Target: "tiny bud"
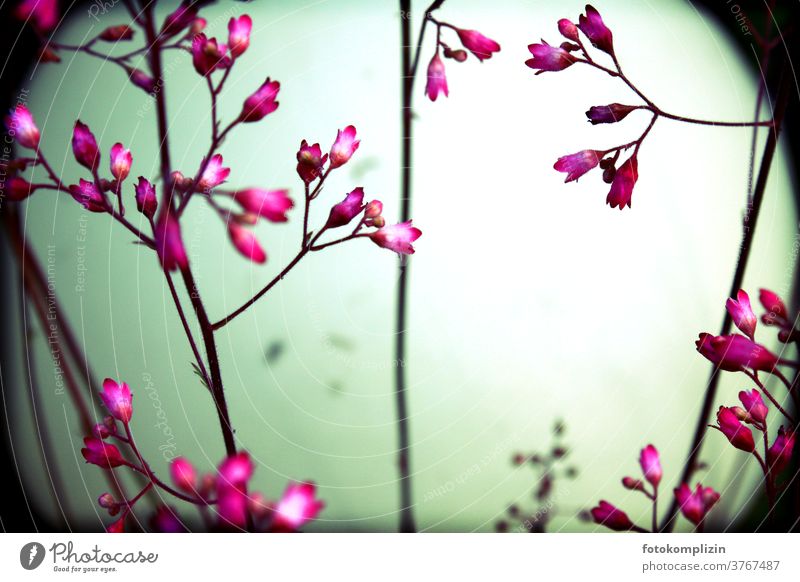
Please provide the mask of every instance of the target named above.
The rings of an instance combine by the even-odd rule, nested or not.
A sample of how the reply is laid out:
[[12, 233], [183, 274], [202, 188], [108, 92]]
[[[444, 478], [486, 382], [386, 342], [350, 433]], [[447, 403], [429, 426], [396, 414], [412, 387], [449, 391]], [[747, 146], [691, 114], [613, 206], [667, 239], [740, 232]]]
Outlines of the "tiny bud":
[[555, 458], [560, 458], [566, 456], [567, 452], [566, 448], [562, 447], [555, 447], [552, 451], [552, 456]]
[[517, 453], [513, 455], [512, 459], [512, 463], [515, 465], [520, 465], [524, 463], [526, 459], [526, 457], [521, 453]]
[[188, 32], [187, 36], [193, 37], [203, 31], [207, 25], [207, 19], [200, 17], [193, 20]]
[[371, 219], [368, 220], [369, 226], [373, 226], [377, 228], [381, 228], [385, 226], [386, 222], [384, 217], [380, 216], [375, 218]]
[[622, 479], [623, 487], [630, 490], [642, 491], [643, 492], [645, 491], [643, 481], [627, 476]]
[[103, 423], [110, 434], [116, 434], [117, 430], [116, 420], [110, 414], [103, 418]]
[[110, 493], [106, 492], [99, 496], [98, 501], [99, 506], [105, 509], [109, 509], [116, 505], [116, 502], [114, 498]]
[[53, 50], [47, 46], [43, 46], [40, 50], [38, 57], [40, 62], [45, 63], [52, 62], [57, 63], [61, 62], [60, 56]]
[[610, 166], [603, 171], [602, 178], [604, 182], [610, 184], [613, 182], [616, 175], [616, 169], [614, 166]]
[[573, 22], [568, 19], [560, 19], [558, 23], [559, 32], [566, 38], [572, 41], [577, 42], [579, 39], [578, 28]]
[[564, 41], [566, 42], [561, 43], [560, 48], [568, 52], [572, 52], [576, 51], [580, 49], [580, 46], [574, 43], [568, 42]]
[[462, 62], [466, 61], [468, 57], [468, 53], [462, 49], [458, 49], [454, 50], [449, 47], [445, 46], [443, 53], [446, 58], [452, 59], [458, 62]]
[[139, 69], [133, 69], [130, 74], [130, 78], [132, 83], [146, 92], [151, 93], [155, 92], [157, 85], [153, 78]]
[[116, 42], [122, 40], [129, 40], [133, 38], [134, 32], [128, 25], [118, 25], [106, 28], [99, 36], [100, 39], [109, 42]]
[[108, 438], [111, 434], [106, 426], [102, 423], [99, 423], [94, 426], [92, 433], [99, 439], [104, 439]]

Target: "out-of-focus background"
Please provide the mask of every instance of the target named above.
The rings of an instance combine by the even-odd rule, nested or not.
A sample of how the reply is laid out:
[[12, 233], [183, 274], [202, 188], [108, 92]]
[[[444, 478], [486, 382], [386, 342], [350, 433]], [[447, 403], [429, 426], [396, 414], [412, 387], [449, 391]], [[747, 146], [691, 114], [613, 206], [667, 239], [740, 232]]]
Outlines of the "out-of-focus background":
[[[638, 111], [617, 125], [591, 127], [582, 113], [592, 105], [639, 102], [617, 81], [582, 66], [536, 76], [524, 65], [531, 42], [560, 42], [556, 21], [582, 12], [582, 2], [449, 0], [437, 16], [460, 27], [475, 28], [500, 42], [503, 50], [487, 62], [446, 63], [451, 97], [432, 103], [423, 96], [424, 76], [417, 83], [413, 221], [425, 232], [412, 259], [408, 371], [414, 495], [419, 528], [426, 531], [490, 531], [511, 503], [533, 508], [534, 472], [510, 463], [513, 453], [548, 448], [553, 421], [563, 419], [576, 479], [559, 485], [550, 531], [594, 531], [575, 514], [602, 498], [622, 506], [634, 520], [648, 523], [649, 503], [620, 487], [621, 476], [638, 474], [638, 449], [651, 442], [662, 452], [666, 493], [677, 485], [710, 367], [693, 349], [698, 332], [718, 330], [738, 251], [748, 175], [751, 129], [694, 126], [660, 119], [642, 147], [632, 209], [619, 212], [603, 204], [608, 189], [596, 171], [569, 185], [551, 166], [559, 156], [588, 148], [604, 149], [637, 138], [648, 119]], [[218, 334], [224, 378], [237, 438], [257, 462], [255, 488], [278, 497], [289, 479], [316, 481], [327, 507], [310, 531], [394, 531], [398, 506], [393, 388], [393, 315], [397, 260], [363, 239], [307, 258], [265, 299]], [[250, 3], [225, 2], [205, 9], [209, 35], [226, 38], [229, 18], [248, 12], [255, 20], [250, 48], [235, 66], [221, 100], [221, 118], [229, 121], [267, 75], [281, 81], [280, 108], [266, 120], [237, 129], [220, 150], [231, 169], [230, 186], [289, 187], [296, 200], [302, 193], [293, 158], [302, 138], [329, 148], [339, 128], [354, 123], [362, 143], [352, 162], [334, 174], [312, 213], [312, 225], [325, 221], [329, 207], [357, 185], [385, 203], [387, 218], [398, 216], [400, 117], [399, 11], [393, 2], [282, 0]], [[155, 257], [106, 217], [87, 214], [70, 198], [42, 190], [25, 205], [25, 225], [99, 375], [126, 380], [134, 391], [133, 430], [155, 471], [165, 476], [169, 458], [183, 456], [209, 471], [224, 453], [212, 401], [189, 366], [192, 357]], [[729, 34], [699, 8], [683, 1], [631, 2], [604, 0], [596, 5], [613, 31], [619, 61], [643, 91], [666, 111], [689, 116], [732, 121], [752, 119], [757, 81]], [[63, 52], [61, 65], [39, 65], [23, 88], [43, 135], [43, 150], [69, 183], [84, 177], [68, 146], [75, 118], [89, 124], [101, 145], [105, 169], [111, 144], [121, 141], [134, 152], [132, 176], [158, 177], [154, 103], [112, 64]], [[235, 252], [217, 215], [197, 200], [184, 220], [183, 233], [197, 280], [213, 320], [231, 311], [267, 282], [297, 251], [301, 218], [295, 208], [287, 225], [260, 224], [256, 230], [270, 257], [265, 266], [253, 266]], [[40, 331], [29, 342], [67, 490], [59, 492], [64, 510], [94, 529], [105, 519], [94, 500], [106, 489], [100, 470], [80, 458], [81, 439], [66, 395], [58, 395], [45, 337]], [[754, 299], [761, 286], [789, 295], [798, 221], [792, 203], [792, 176], [782, 149], [772, 171], [745, 284]], [[170, 51], [164, 60], [173, 164], [191, 176], [208, 146], [210, 126], [208, 92], [189, 55]], [[9, 405], [12, 444], [23, 484], [37, 513], [55, 515], [20, 368], [4, 371], [3, 382], [17, 386]], [[741, 515], [755, 484], [755, 465], [713, 433], [704, 446], [702, 481], [724, 493], [716, 516], [723, 525]], [[127, 19], [121, 6], [97, 20], [76, 11], [59, 32], [59, 41], [77, 43]], [[729, 374], [722, 381], [718, 403], [731, 402], [746, 382]], [[421, 63], [423, 74], [434, 47], [428, 36]], [[19, 317], [3, 334], [20, 338]], [[126, 185], [126, 204], [133, 210], [133, 186]]]

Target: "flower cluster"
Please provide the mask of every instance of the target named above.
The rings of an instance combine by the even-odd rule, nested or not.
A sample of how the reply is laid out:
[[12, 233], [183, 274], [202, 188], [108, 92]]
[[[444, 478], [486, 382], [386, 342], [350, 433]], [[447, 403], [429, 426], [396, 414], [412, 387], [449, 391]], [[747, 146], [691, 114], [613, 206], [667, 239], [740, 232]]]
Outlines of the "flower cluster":
[[[643, 479], [627, 476], [622, 479], [622, 486], [629, 490], [640, 492], [652, 502], [652, 532], [658, 532], [657, 507], [659, 488], [663, 475], [659, 452], [651, 443], [641, 450], [639, 460]], [[698, 531], [702, 531], [705, 517], [719, 499], [720, 495], [714, 489], [697, 484], [693, 491], [687, 483], [682, 483], [673, 493], [685, 518], [695, 525]], [[601, 500], [598, 505], [590, 510], [592, 519], [597, 523], [615, 531], [628, 531], [645, 532], [649, 530], [635, 524], [626, 513], [607, 501]]]
[[[171, 486], [160, 479], [147, 463], [136, 443], [130, 425], [133, 414], [132, 393], [127, 384], [105, 379], [100, 397], [109, 413], [94, 429], [92, 435], [85, 438], [81, 453], [86, 461], [106, 470], [126, 467], [145, 476], [148, 482], [139, 493], [130, 499], [115, 499], [111, 493], [103, 493], [98, 499], [98, 504], [117, 520], [107, 526], [107, 531], [114, 533], [125, 531], [125, 522], [138, 501], [154, 487], [175, 498], [197, 506], [208, 528], [220, 531], [234, 531], [247, 530], [271, 532], [294, 532], [318, 516], [325, 504], [316, 498], [316, 486], [310, 482], [290, 483], [279, 500], [269, 500], [263, 494], [251, 490], [249, 486], [256, 468], [247, 452], [240, 452], [223, 460], [215, 472], [201, 476], [190, 462], [183, 458], [175, 458], [170, 465]], [[160, 504], [150, 522], [151, 529], [160, 532], [180, 532], [188, 530], [175, 508]], [[114, 441], [129, 450], [134, 460], [129, 461]], [[213, 508], [216, 514], [213, 518], [208, 514]]]

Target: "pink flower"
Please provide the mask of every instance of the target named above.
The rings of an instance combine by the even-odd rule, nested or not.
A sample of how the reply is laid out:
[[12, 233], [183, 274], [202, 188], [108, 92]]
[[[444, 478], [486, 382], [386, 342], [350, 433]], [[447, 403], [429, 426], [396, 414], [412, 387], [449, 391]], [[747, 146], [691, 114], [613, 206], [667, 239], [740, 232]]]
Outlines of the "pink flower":
[[558, 22], [559, 31], [564, 37], [573, 42], [577, 42], [579, 39], [579, 35], [577, 26], [573, 22], [568, 19], [560, 19]]
[[130, 78], [132, 83], [146, 92], [151, 93], [155, 92], [157, 85], [154, 79], [139, 69], [133, 69], [130, 74]]
[[774, 442], [767, 451], [767, 464], [771, 472], [776, 475], [781, 472], [787, 467], [791, 460], [795, 441], [795, 436], [793, 432], [786, 432], [782, 425]]
[[240, 118], [244, 122], [255, 122], [260, 120], [277, 109], [280, 103], [275, 100], [281, 87], [279, 81], [273, 81], [268, 77], [259, 89], [245, 100]]
[[229, 34], [228, 41], [228, 45], [233, 58], [237, 58], [246, 51], [249, 46], [252, 27], [252, 20], [250, 16], [245, 14], [237, 18], [231, 18], [228, 25]]
[[379, 246], [393, 251], [399, 254], [412, 254], [416, 251], [411, 244], [421, 236], [422, 232], [418, 229], [412, 226], [412, 221], [410, 220], [405, 222], [383, 227], [378, 230], [373, 232], [368, 235], [373, 242]]
[[658, 487], [663, 475], [658, 450], [651, 444], [642, 449], [640, 456], [640, 465], [645, 478], [648, 481], [655, 487]]
[[448, 46], [443, 45], [443, 54], [445, 58], [453, 59], [458, 62], [463, 62], [467, 60], [468, 54], [465, 50], [461, 49], [457, 49], [455, 50]]
[[325, 228], [335, 228], [343, 226], [349, 223], [364, 210], [363, 198], [364, 198], [363, 188], [358, 187], [346, 195], [345, 199], [332, 207]]
[[170, 467], [170, 474], [173, 484], [179, 489], [191, 494], [196, 494], [197, 490], [197, 475], [193, 464], [183, 457], [178, 457], [171, 462]]
[[365, 220], [365, 225], [380, 228], [385, 225], [385, 221], [382, 215], [383, 205], [380, 200], [373, 200], [366, 205], [364, 214]]
[[262, 264], [266, 262], [267, 258], [266, 254], [256, 237], [250, 230], [232, 220], [228, 222], [228, 229], [229, 237], [240, 254], [247, 258], [254, 263]]
[[449, 96], [444, 64], [437, 52], [430, 61], [427, 71], [427, 82], [425, 91], [430, 100], [435, 102], [440, 93]]
[[755, 370], [770, 372], [774, 369], [778, 362], [778, 358], [767, 349], [743, 336], [739, 335], [717, 336], [702, 332], [696, 342], [697, 351], [721, 369], [727, 371], [742, 371], [748, 368]]
[[614, 175], [610, 190], [606, 202], [613, 208], [618, 207], [621, 211], [626, 206], [631, 207], [631, 203], [632, 193], [638, 177], [638, 161], [635, 155], [623, 163]]
[[72, 139], [72, 147], [74, 155], [77, 161], [92, 172], [96, 172], [100, 161], [100, 154], [95, 137], [87, 126], [79, 120], [75, 124]]
[[31, 21], [35, 29], [41, 33], [49, 33], [58, 23], [59, 19], [58, 0], [23, 0], [16, 8], [14, 14], [17, 19], [25, 21]]
[[75, 200], [87, 210], [91, 212], [106, 212], [108, 208], [107, 201], [105, 197], [97, 188], [94, 182], [80, 179], [78, 185], [73, 185], [69, 186], [69, 192]]
[[684, 483], [674, 490], [676, 499], [684, 516], [695, 525], [699, 525], [705, 518], [707, 514], [719, 499], [720, 495], [710, 487], [704, 488], [698, 483], [694, 492], [690, 488], [687, 484]]
[[501, 48], [499, 44], [493, 40], [474, 30], [455, 29], [463, 46], [470, 51], [481, 61], [491, 58], [492, 54], [500, 51]]
[[124, 181], [129, 174], [132, 163], [132, 156], [130, 150], [125, 148], [121, 143], [117, 143], [110, 149], [110, 170], [113, 176], [120, 182]]
[[286, 222], [288, 219], [286, 212], [294, 206], [292, 199], [288, 196], [288, 190], [284, 189], [269, 190], [254, 188], [233, 192], [233, 198], [246, 212], [258, 215], [272, 222]]
[[576, 153], [560, 157], [553, 166], [556, 171], [568, 173], [564, 183], [576, 180], [589, 171], [598, 165], [602, 152], [595, 150], [583, 150]]
[[125, 531], [124, 526], [124, 522], [127, 514], [106, 527], [107, 533], [124, 533]]
[[6, 196], [10, 201], [19, 202], [29, 197], [35, 190], [32, 184], [31, 184], [24, 179], [18, 176], [12, 176], [6, 183]]
[[244, 487], [252, 477], [255, 468], [248, 452], [242, 451], [223, 460], [218, 469], [219, 474], [216, 483], [217, 487]]
[[106, 492], [99, 496], [98, 501], [98, 505], [103, 508], [109, 510], [110, 515], [114, 515], [116, 513], [110, 513], [119, 507], [115, 499], [110, 493]]
[[205, 76], [213, 72], [214, 70], [228, 68], [230, 59], [226, 56], [227, 46], [217, 42], [216, 38], [208, 39], [204, 33], [200, 33], [195, 36], [192, 43], [192, 50], [193, 64], [196, 70], [200, 75]]
[[166, 505], [159, 505], [149, 521], [150, 528], [155, 532], [160, 533], [183, 533], [187, 531], [174, 508]]
[[622, 479], [622, 484], [626, 489], [639, 491], [646, 492], [643, 482], [640, 480], [627, 476]]
[[194, 22], [197, 16], [197, 10], [193, 6], [182, 3], [177, 9], [166, 17], [162, 26], [161, 35], [165, 37], [173, 36], [183, 30]]
[[302, 140], [300, 149], [297, 154], [297, 171], [302, 180], [307, 184], [311, 183], [321, 175], [324, 165], [328, 159], [328, 154], [322, 155], [319, 143], [309, 146], [306, 140]]
[[155, 226], [155, 236], [156, 248], [162, 265], [165, 270], [170, 271], [178, 269], [185, 269], [188, 265], [188, 257], [182, 239], [180, 225], [178, 221], [174, 216], [173, 212], [168, 211], [166, 212], [162, 211]]
[[214, 154], [207, 163], [204, 157], [201, 166], [203, 170], [197, 185], [197, 189], [201, 191], [207, 192], [225, 182], [230, 173], [230, 168], [223, 167], [223, 157], [219, 154]]
[[158, 204], [155, 189], [153, 185], [148, 180], [139, 175], [139, 181], [135, 188], [135, 197], [138, 210], [147, 217], [151, 219], [154, 217]]
[[743, 290], [739, 290], [737, 294], [737, 299], [728, 298], [726, 304], [726, 308], [737, 328], [738, 328], [752, 340], [753, 339], [757, 323], [757, 318], [752, 309], [748, 294]]
[[85, 437], [84, 440], [85, 447], [81, 449], [81, 453], [87, 462], [98, 466], [105, 469], [109, 469], [123, 465], [125, 462], [119, 450], [116, 446], [107, 443], [100, 439], [93, 437]]
[[337, 137], [330, 151], [330, 165], [331, 169], [337, 168], [348, 162], [360, 145], [360, 140], [356, 140], [356, 129], [353, 125], [349, 125], [343, 130], [337, 131]]
[[638, 106], [632, 106], [615, 103], [602, 106], [592, 106], [585, 114], [592, 125], [618, 122], [622, 120], [631, 112], [639, 108]]
[[100, 395], [106, 407], [114, 418], [126, 424], [130, 422], [132, 415], [132, 395], [127, 383], [119, 383], [110, 378], [106, 378], [103, 383], [103, 391]]
[[612, 33], [609, 28], [605, 25], [598, 11], [590, 5], [586, 5], [586, 15], [580, 15], [579, 20], [578, 27], [587, 37], [593, 45], [600, 50], [612, 55], [614, 54]]
[[600, 500], [599, 505], [590, 510], [593, 518], [596, 523], [607, 527], [615, 531], [627, 531], [633, 528], [633, 524], [626, 513], [604, 500]]
[[767, 289], [760, 289], [759, 298], [761, 304], [768, 313], [763, 316], [762, 320], [765, 325], [779, 325], [783, 326], [788, 325], [788, 311], [781, 297], [775, 293]]
[[735, 448], [752, 453], [755, 449], [755, 444], [751, 429], [745, 427], [731, 408], [721, 406], [717, 413], [717, 425], [714, 427], [721, 431]]
[[19, 104], [5, 119], [5, 123], [11, 137], [14, 137], [21, 146], [32, 149], [37, 149], [40, 141], [40, 132], [34, 121], [33, 117], [28, 108], [24, 105]]
[[313, 483], [308, 482], [304, 483], [289, 483], [282, 497], [276, 506], [272, 528], [279, 530], [296, 530], [308, 522], [316, 518], [324, 507], [324, 502], [315, 498], [316, 487]]
[[133, 38], [134, 32], [130, 26], [126, 25], [118, 25], [106, 28], [98, 37], [102, 40], [109, 42], [116, 42], [122, 40], [129, 40]]
[[754, 421], [764, 426], [768, 413], [768, 408], [765, 404], [758, 390], [753, 388], [751, 391], [739, 391], [739, 398], [748, 416], [746, 422]]
[[236, 455], [225, 459], [219, 466], [219, 475], [216, 480], [217, 502], [217, 509], [222, 526], [242, 528], [246, 526], [248, 503], [246, 492], [247, 484], [255, 470], [247, 452], [241, 452]]
[[555, 47], [550, 45], [544, 41], [541, 43], [535, 43], [527, 46], [534, 58], [526, 60], [524, 64], [533, 69], [539, 69], [536, 73], [537, 75], [543, 72], [548, 71], [554, 72], [563, 70], [574, 64], [576, 58], [566, 50], [560, 47]]

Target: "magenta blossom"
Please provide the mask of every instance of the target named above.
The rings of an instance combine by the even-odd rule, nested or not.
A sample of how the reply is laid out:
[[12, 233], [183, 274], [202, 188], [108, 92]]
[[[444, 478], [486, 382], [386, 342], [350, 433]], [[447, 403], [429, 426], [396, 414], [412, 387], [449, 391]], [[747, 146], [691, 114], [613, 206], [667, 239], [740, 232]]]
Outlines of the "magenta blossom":
[[356, 129], [353, 125], [349, 125], [343, 130], [339, 130], [335, 141], [330, 152], [330, 165], [331, 169], [337, 168], [348, 162], [360, 145], [360, 140], [356, 140]]
[[739, 391], [739, 398], [747, 414], [746, 422], [753, 422], [764, 425], [768, 414], [768, 408], [764, 402], [758, 389], [752, 389], [751, 391]]
[[538, 69], [536, 75], [547, 71], [554, 72], [564, 70], [576, 62], [576, 58], [566, 50], [560, 47], [555, 47], [550, 45], [544, 41], [541, 43], [535, 43], [527, 46], [534, 58], [526, 60], [524, 64], [533, 69]]
[[20, 104], [6, 117], [5, 123], [11, 137], [14, 137], [21, 146], [32, 149], [37, 149], [40, 141], [40, 131], [34, 121], [32, 114], [26, 106]]
[[170, 474], [173, 484], [179, 489], [191, 494], [195, 494], [197, 490], [197, 474], [195, 469], [191, 462], [181, 456], [172, 461], [170, 465]]
[[615, 531], [628, 531], [632, 529], [634, 525], [625, 512], [617, 508], [605, 500], [601, 500], [598, 505], [590, 510], [592, 517], [597, 524], [603, 525]]
[[75, 124], [72, 139], [72, 147], [74, 155], [77, 161], [92, 172], [96, 172], [100, 161], [100, 152], [95, 137], [88, 127], [79, 120]]
[[106, 407], [114, 418], [126, 424], [130, 422], [132, 415], [132, 395], [129, 386], [125, 383], [119, 383], [110, 378], [106, 378], [103, 383], [103, 392], [100, 393], [101, 398]]
[[120, 182], [124, 181], [129, 174], [132, 163], [132, 156], [130, 150], [125, 148], [121, 143], [117, 143], [110, 149], [110, 170], [113, 176]]
[[163, 37], [173, 36], [193, 24], [197, 16], [197, 9], [191, 5], [180, 3], [182, 4], [166, 17], [162, 26], [161, 35]]
[[239, 253], [246, 258], [255, 263], [262, 264], [266, 262], [267, 256], [255, 235], [251, 231], [232, 220], [228, 222], [228, 231], [230, 239]]
[[737, 294], [737, 299], [728, 298], [726, 304], [726, 308], [737, 328], [739, 329], [753, 341], [754, 335], [757, 323], [757, 318], [752, 309], [748, 294], [743, 290], [739, 290]]
[[582, 151], [559, 158], [554, 165], [554, 169], [558, 171], [568, 173], [564, 183], [576, 180], [589, 171], [597, 166], [603, 153], [596, 150], [582, 150]]
[[230, 168], [223, 167], [223, 157], [219, 154], [215, 154], [208, 161], [204, 158], [201, 165], [204, 169], [197, 184], [197, 189], [201, 191], [208, 192], [214, 188], [225, 182], [230, 173]]
[[579, 42], [579, 34], [577, 26], [573, 22], [565, 18], [558, 21], [558, 25], [559, 31], [564, 37], [573, 42]]
[[246, 212], [260, 216], [272, 222], [286, 222], [288, 219], [286, 212], [294, 206], [294, 203], [288, 195], [288, 190], [284, 189], [277, 189], [271, 190], [251, 188], [234, 192], [232, 195], [234, 199]]
[[764, 347], [741, 335], [716, 336], [706, 333], [701, 333], [696, 343], [697, 351], [721, 369], [727, 371], [743, 371], [749, 368], [759, 371], [771, 372], [778, 363], [778, 358]]
[[282, 497], [275, 507], [274, 514], [273, 529], [291, 531], [296, 530], [308, 522], [316, 518], [324, 507], [324, 502], [315, 498], [316, 487], [313, 483], [308, 482], [304, 483], [289, 483]]
[[85, 437], [84, 440], [85, 447], [81, 449], [81, 453], [87, 462], [98, 466], [105, 469], [109, 469], [126, 464], [126, 463], [119, 450], [115, 445], [109, 444], [100, 439], [93, 437]]
[[640, 491], [646, 493], [645, 487], [643, 482], [639, 479], [635, 479], [629, 476], [625, 476], [627, 477], [623, 477], [622, 482], [623, 487], [630, 490]]
[[154, 532], [161, 533], [184, 533], [188, 530], [181, 521], [176, 511], [173, 507], [165, 505], [159, 505], [154, 513], [149, 520], [149, 525]]
[[364, 196], [363, 188], [358, 187], [346, 195], [345, 199], [332, 207], [325, 228], [337, 228], [348, 224], [363, 211], [365, 207], [363, 202]]
[[34, 186], [19, 176], [12, 176], [6, 183], [6, 189], [5, 193], [7, 198], [12, 201], [19, 202], [30, 196], [35, 190]]
[[788, 465], [791, 460], [795, 441], [795, 435], [792, 431], [787, 432], [782, 425], [774, 442], [767, 451], [767, 465], [773, 474], [777, 474], [783, 471]]
[[720, 495], [710, 487], [705, 488], [699, 483], [697, 484], [694, 493], [687, 484], [684, 483], [674, 490], [675, 496], [681, 511], [688, 520], [698, 526], [705, 518], [707, 514], [720, 498]]
[[611, 55], [614, 55], [613, 44], [613, 38], [611, 30], [605, 25], [599, 12], [590, 5], [586, 5], [586, 15], [580, 15], [579, 20], [578, 27], [587, 37], [596, 48]]
[[621, 121], [630, 113], [635, 110], [641, 108], [638, 106], [632, 106], [615, 103], [609, 105], [599, 106], [592, 106], [585, 114], [592, 125], [600, 124], [615, 123]]
[[642, 449], [640, 456], [640, 465], [645, 478], [648, 481], [655, 487], [658, 487], [663, 475], [658, 450], [651, 444]]
[[788, 322], [788, 311], [783, 301], [779, 295], [768, 289], [760, 289], [759, 298], [761, 304], [768, 313], [763, 316], [762, 320], [765, 325], [778, 325], [783, 326], [790, 325]]
[[25, 21], [30, 21], [38, 32], [43, 34], [51, 31], [58, 24], [59, 20], [58, 0], [24, 0], [15, 8], [14, 15], [17, 19]]
[[94, 182], [80, 179], [78, 185], [73, 185], [69, 186], [69, 192], [73, 198], [87, 210], [91, 212], [106, 212], [108, 208], [107, 201], [105, 197], [98, 189]]
[[152, 93], [156, 91], [157, 85], [156, 81], [149, 75], [139, 69], [133, 69], [130, 74], [131, 83], [148, 93]]
[[753, 435], [751, 430], [742, 424], [735, 412], [731, 408], [721, 406], [717, 413], [717, 425], [713, 427], [722, 432], [734, 447], [743, 451], [752, 453], [755, 449], [755, 445]]
[[218, 43], [216, 38], [209, 39], [203, 32], [195, 36], [192, 43], [192, 49], [193, 64], [197, 72], [202, 76], [206, 76], [218, 69], [223, 69], [229, 66], [229, 57], [226, 56], [227, 48], [225, 44]]
[[418, 239], [422, 233], [418, 228], [412, 226], [412, 221], [410, 220], [405, 222], [387, 226], [373, 232], [368, 235], [373, 242], [379, 246], [393, 251], [399, 254], [413, 254], [415, 250], [412, 243]]
[[134, 32], [130, 26], [124, 25], [117, 25], [115, 26], [111, 26], [103, 30], [98, 37], [102, 40], [109, 42], [117, 42], [123, 40], [129, 40], [133, 38]]
[[218, 470], [219, 474], [215, 482], [217, 498], [217, 510], [222, 524], [241, 528], [246, 526], [247, 517], [248, 499], [246, 492], [248, 482], [252, 477], [254, 470], [253, 464], [247, 452], [241, 452], [233, 456], [226, 458], [220, 465]]
[[328, 159], [328, 154], [322, 155], [321, 148], [318, 143], [309, 146], [306, 140], [302, 140], [300, 149], [297, 154], [297, 171], [302, 180], [307, 184], [309, 184], [318, 178], [322, 174], [324, 166]]
[[463, 46], [471, 52], [481, 61], [491, 58], [494, 53], [498, 52], [502, 49], [498, 43], [475, 30], [455, 29]]
[[252, 27], [252, 20], [250, 16], [245, 14], [237, 18], [231, 18], [228, 25], [229, 34], [228, 41], [228, 45], [233, 58], [237, 58], [243, 54], [249, 46]]
[[442, 92], [447, 97], [449, 94], [444, 63], [436, 52], [430, 62], [427, 71], [427, 82], [425, 92], [429, 99], [435, 102]]
[[634, 187], [638, 178], [638, 161], [636, 155], [625, 161], [615, 173], [606, 202], [613, 208], [618, 207], [621, 211], [626, 206], [631, 207], [631, 200]]
[[382, 215], [383, 205], [380, 200], [373, 200], [366, 205], [364, 213], [365, 220], [364, 222], [366, 226], [373, 226], [379, 228], [383, 227], [385, 225], [385, 221]]
[[143, 214], [150, 219], [154, 218], [158, 203], [154, 186], [148, 180], [141, 176], [138, 177], [139, 182], [135, 187], [135, 198], [138, 210]]
[[247, 98], [244, 103], [240, 118], [241, 122], [256, 122], [273, 112], [278, 108], [279, 104], [276, 100], [280, 87], [280, 83], [267, 78], [258, 90]]
[[162, 211], [155, 226], [155, 236], [156, 248], [162, 265], [165, 270], [170, 271], [178, 269], [185, 269], [188, 265], [188, 257], [182, 239], [180, 225], [173, 212], [166, 212]]

